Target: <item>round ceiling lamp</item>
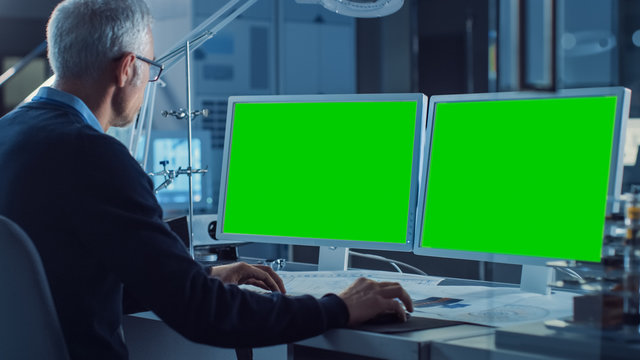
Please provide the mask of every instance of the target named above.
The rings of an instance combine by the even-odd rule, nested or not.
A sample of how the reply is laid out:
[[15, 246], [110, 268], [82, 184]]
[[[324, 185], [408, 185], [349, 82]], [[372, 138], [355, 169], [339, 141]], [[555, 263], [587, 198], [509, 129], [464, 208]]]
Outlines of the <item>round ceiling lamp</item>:
[[317, 4], [321, 5], [328, 10], [339, 14], [352, 17], [369, 18], [386, 16], [396, 12], [402, 7], [404, 0], [296, 0], [296, 2], [303, 4]]

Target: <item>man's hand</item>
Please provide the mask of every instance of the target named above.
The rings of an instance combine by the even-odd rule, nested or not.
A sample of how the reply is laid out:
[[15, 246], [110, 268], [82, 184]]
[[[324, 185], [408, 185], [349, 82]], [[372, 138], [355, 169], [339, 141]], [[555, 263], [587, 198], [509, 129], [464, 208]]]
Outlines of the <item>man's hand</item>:
[[400, 319], [406, 320], [405, 307], [409, 312], [413, 311], [412, 301], [409, 295], [398, 283], [392, 282], [378, 282], [364, 278], [360, 278], [339, 295], [346, 304], [349, 312], [349, 318], [348, 325], [353, 326], [357, 325], [372, 318], [381, 313], [396, 313]]
[[238, 262], [231, 264], [212, 267], [211, 266], [209, 276], [219, 278], [224, 284], [237, 284], [235, 285], [246, 284], [256, 286], [269, 291], [277, 291], [282, 293], [286, 293], [283, 281], [269, 266], [259, 265], [250, 265], [243, 262]]

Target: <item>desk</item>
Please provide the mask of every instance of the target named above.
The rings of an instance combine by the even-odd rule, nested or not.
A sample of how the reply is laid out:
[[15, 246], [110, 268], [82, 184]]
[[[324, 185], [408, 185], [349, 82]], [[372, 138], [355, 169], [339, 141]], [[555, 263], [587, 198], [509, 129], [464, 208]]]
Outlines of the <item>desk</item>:
[[[395, 334], [384, 334], [348, 329], [336, 329], [315, 337], [295, 343], [304, 346], [350, 354], [396, 360], [422, 360], [430, 358], [430, 344], [434, 341], [444, 341], [476, 336], [492, 334], [495, 329], [473, 325], [457, 325], [449, 327]], [[167, 326], [152, 313], [146, 312], [125, 317], [123, 325], [131, 360], [152, 359], [156, 360], [201, 359], [236, 359], [234, 351], [190, 342]], [[293, 347], [285, 345], [254, 349], [254, 359], [292, 359]]]
[[490, 360], [512, 359], [516, 360], [569, 359], [592, 360], [606, 359], [635, 360], [640, 358], [640, 342], [626, 342], [621, 339], [613, 340], [597, 335], [597, 331], [593, 329], [587, 333], [569, 332], [559, 331], [546, 327], [544, 323], [532, 323], [496, 330], [495, 334], [433, 342], [431, 348], [431, 360], [467, 359]]
[[[237, 360], [234, 349], [220, 348], [191, 342], [170, 328], [154, 314], [150, 312], [146, 312], [123, 317], [123, 330], [129, 353], [130, 360], [146, 360], [150, 359], [157, 360]], [[287, 359], [288, 350], [286, 345], [274, 346], [254, 349], [254, 360]]]
[[640, 359], [640, 336], [636, 334], [631, 337], [625, 337], [621, 331], [611, 332], [604, 332], [591, 327], [564, 329], [548, 326], [540, 321], [496, 330], [495, 339], [495, 346], [501, 349], [510, 349], [545, 355], [550, 355], [573, 359], [606, 359], [635, 360]]
[[[448, 342], [475, 337], [492, 335], [496, 329], [484, 326], [465, 324], [447, 327], [392, 334], [384, 334], [352, 329], [336, 329], [315, 337], [298, 342], [297, 345], [334, 352], [386, 359], [411, 360], [430, 359], [432, 342]], [[215, 355], [217, 359], [236, 359], [233, 350], [216, 348], [190, 343], [165, 325], [153, 313], [142, 313], [125, 320], [125, 336], [130, 347], [132, 360], [152, 357], [158, 359], [178, 359], [188, 357], [192, 359], [209, 359]], [[284, 346], [254, 349], [254, 359], [293, 359], [293, 346]], [[346, 286], [340, 282], [350, 283], [354, 278], [337, 275], [328, 277], [332, 286]], [[404, 280], [406, 287], [414, 287], [431, 282], [424, 280], [411, 278]], [[455, 286], [461, 289], [466, 288], [470, 289], [480, 284], [476, 281], [463, 281], [459, 283], [471, 286]], [[312, 274], [305, 276], [302, 271], [304, 284], [316, 277]], [[427, 293], [436, 293], [436, 287], [427, 287]], [[359, 271], [355, 271], [356, 276], [367, 276]], [[457, 281], [447, 280], [448, 285], [454, 285]], [[286, 283], [289, 276], [281, 273]], [[378, 276], [392, 276], [391, 273]], [[421, 316], [417, 312], [413, 316]], [[377, 272], [371, 272], [374, 277]], [[413, 283], [407, 282], [414, 279]]]
[[509, 350], [499, 349], [495, 347], [495, 334], [478, 336], [444, 341], [434, 341], [431, 346], [430, 360], [450, 360], [463, 359], [486, 360], [555, 360], [560, 358], [547, 355], [542, 355]]
[[347, 329], [340, 329], [332, 330], [322, 335], [298, 342], [298, 345], [358, 355], [396, 360], [430, 359], [430, 344], [435, 341], [453, 340], [468, 337], [491, 334], [495, 330], [487, 327], [472, 325], [456, 325], [450, 327], [416, 331], [406, 333], [390, 334], [383, 334]]

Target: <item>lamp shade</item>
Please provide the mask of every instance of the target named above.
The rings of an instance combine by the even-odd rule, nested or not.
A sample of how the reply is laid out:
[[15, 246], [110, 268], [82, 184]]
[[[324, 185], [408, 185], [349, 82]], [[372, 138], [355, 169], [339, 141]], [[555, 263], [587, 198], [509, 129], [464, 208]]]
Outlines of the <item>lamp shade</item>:
[[297, 3], [306, 4], [319, 4], [328, 10], [345, 16], [367, 18], [386, 16], [396, 12], [402, 7], [404, 0], [296, 0]]

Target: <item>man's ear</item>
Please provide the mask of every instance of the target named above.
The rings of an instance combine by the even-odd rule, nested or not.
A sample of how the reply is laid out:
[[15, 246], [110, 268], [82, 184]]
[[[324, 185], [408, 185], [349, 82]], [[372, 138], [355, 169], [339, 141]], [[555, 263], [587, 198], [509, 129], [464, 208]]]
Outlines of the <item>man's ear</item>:
[[121, 58], [116, 62], [116, 83], [118, 87], [123, 87], [132, 80], [135, 75], [134, 70], [134, 63], [136, 59], [134, 53], [127, 53]]

